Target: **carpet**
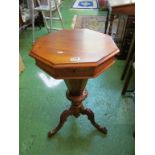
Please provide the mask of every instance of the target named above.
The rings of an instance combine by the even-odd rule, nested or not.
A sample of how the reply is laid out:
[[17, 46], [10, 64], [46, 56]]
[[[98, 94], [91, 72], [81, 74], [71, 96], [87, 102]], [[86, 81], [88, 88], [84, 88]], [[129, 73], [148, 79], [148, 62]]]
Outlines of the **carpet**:
[[98, 8], [98, 4], [97, 0], [76, 0], [73, 5], [73, 8], [78, 9], [97, 9]]
[[105, 33], [105, 28], [106, 18], [108, 17], [104, 16], [74, 16], [72, 26], [72, 28], [76, 29], [85, 28], [96, 31], [103, 33]]

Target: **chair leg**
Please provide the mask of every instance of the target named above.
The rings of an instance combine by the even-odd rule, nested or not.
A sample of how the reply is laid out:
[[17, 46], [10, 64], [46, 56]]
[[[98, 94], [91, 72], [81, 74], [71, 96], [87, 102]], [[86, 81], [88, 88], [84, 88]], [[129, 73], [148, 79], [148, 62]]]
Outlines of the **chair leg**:
[[121, 78], [121, 80], [125, 80], [124, 79], [128, 70], [129, 62], [130, 64], [130, 59], [128, 59], [125, 65]]
[[126, 63], [121, 77], [121, 80], [124, 80], [125, 77], [127, 72], [128, 72], [128, 67], [129, 69], [128, 65], [129, 66], [131, 61], [134, 57], [134, 50], [135, 38], [133, 34], [133, 38], [130, 46], [128, 55]]
[[105, 24], [105, 30], [104, 32], [106, 35], [108, 26], [109, 14], [109, 9], [107, 9], [107, 16]]
[[131, 78], [133, 71], [132, 64], [129, 69], [129, 71], [126, 77], [124, 85], [122, 91], [122, 95], [125, 95], [126, 92]]

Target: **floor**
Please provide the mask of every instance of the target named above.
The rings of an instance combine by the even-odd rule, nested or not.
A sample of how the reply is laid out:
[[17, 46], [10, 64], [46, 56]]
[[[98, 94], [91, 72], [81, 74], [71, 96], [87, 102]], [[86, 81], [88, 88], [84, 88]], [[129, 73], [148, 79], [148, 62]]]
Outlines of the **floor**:
[[[32, 45], [32, 35], [31, 28], [26, 29], [20, 35], [20, 41], [19, 43], [20, 53], [23, 59], [25, 66], [25, 71], [20, 76], [20, 94], [19, 99], [20, 105], [19, 109], [20, 119], [20, 155], [134, 155], [135, 149], [135, 140], [132, 135], [134, 130], [134, 103], [132, 98], [122, 97], [121, 94], [123, 83], [120, 79], [124, 65], [124, 61], [116, 60], [116, 63], [109, 69], [97, 78], [88, 81], [87, 88], [89, 94], [84, 103], [85, 106], [93, 109], [97, 122], [107, 127], [109, 132], [106, 136], [96, 130], [90, 123], [84, 115], [78, 118], [70, 117], [67, 122], [57, 135], [50, 139], [47, 138], [47, 133], [51, 128], [56, 126], [62, 111], [71, 105], [65, 96], [66, 87], [64, 82], [61, 80], [55, 80], [51, 78], [44, 72], [36, 66], [34, 60], [29, 55]], [[71, 25], [74, 15], [105, 15], [105, 12], [100, 12], [97, 10], [75, 10], [71, 9], [71, 0], [63, 1], [62, 13], [65, 24], [65, 28], [71, 28]], [[36, 37], [47, 34], [46, 29], [42, 28], [41, 31], [38, 27], [37, 30]]]

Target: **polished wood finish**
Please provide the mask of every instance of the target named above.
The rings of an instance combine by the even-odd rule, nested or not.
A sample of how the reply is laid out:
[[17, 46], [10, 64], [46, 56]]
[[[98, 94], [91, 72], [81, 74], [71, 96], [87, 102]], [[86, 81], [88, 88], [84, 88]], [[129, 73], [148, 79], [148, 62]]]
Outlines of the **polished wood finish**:
[[61, 114], [59, 123], [58, 124], [53, 130], [49, 131], [48, 136], [49, 138], [56, 134], [61, 128], [67, 120], [67, 119], [69, 116], [73, 116], [77, 118], [78, 116], [79, 118], [80, 114], [84, 115], [88, 115], [87, 116], [93, 126], [99, 131], [105, 134], [107, 134], [107, 129], [105, 127], [101, 127], [98, 123], [96, 123], [94, 116], [94, 114], [91, 109], [87, 108], [84, 108], [83, 103], [82, 105], [82, 101], [87, 97], [87, 92], [88, 91], [84, 90], [81, 95], [77, 96], [73, 96], [68, 90], [66, 94], [67, 96], [67, 97], [71, 102], [72, 103], [70, 108], [67, 110], [66, 110]]
[[135, 3], [135, 0], [108, 0], [111, 6], [111, 7], [120, 6], [131, 4]]
[[[43, 62], [39, 60], [36, 60], [36, 62], [37, 66], [38, 66], [45, 71], [50, 75], [56, 79], [83, 79], [94, 78], [101, 74], [104, 71], [110, 67], [114, 62], [114, 57], [110, 58], [102, 64], [98, 65], [97, 67], [93, 66], [90, 66], [86, 67], [88, 66], [82, 67], [83, 66], [78, 67], [79, 63], [75, 64], [75, 66], [71, 67], [67, 67], [63, 66], [60, 68], [51, 67], [51, 66], [46, 64]], [[89, 64], [84, 64], [87, 65]]]
[[31, 56], [34, 57], [38, 66], [50, 75], [58, 79], [64, 79], [66, 85], [68, 89], [66, 94], [67, 98], [71, 101], [71, 107], [63, 112], [60, 117], [60, 120], [56, 128], [55, 128], [48, 133], [48, 137], [51, 137], [57, 133], [61, 128], [66, 121], [68, 117], [72, 115], [79, 118], [80, 114], [87, 115], [91, 123], [96, 129], [105, 134], [107, 133], [107, 129], [101, 126], [95, 122], [94, 114], [91, 109], [84, 108], [82, 101], [86, 98], [88, 93], [85, 89], [88, 79], [92, 78], [97, 76], [107, 69], [114, 63], [114, 59], [115, 55], [120, 51], [115, 44], [110, 36], [97, 32], [91, 30], [83, 29], [75, 29], [73, 30], [62, 30], [58, 32], [52, 33], [43, 37], [39, 38], [34, 45], [30, 53]]
[[110, 36], [101, 33], [86, 29], [77, 29], [73, 30], [62, 30], [58, 32], [52, 33], [38, 39], [32, 49], [30, 55], [36, 59], [36, 64], [52, 76], [57, 79], [76, 79], [96, 77], [97, 76], [109, 67], [114, 63], [114, 57], [119, 51], [117, 47]]
[[87, 83], [88, 79], [68, 79], [64, 80], [70, 94], [74, 96], [78, 96], [76, 95], [80, 96], [83, 92]]
[[125, 14], [126, 15], [135, 15], [135, 3], [130, 3], [128, 4], [123, 4], [117, 5], [112, 7], [112, 10], [110, 18], [110, 23], [109, 30], [108, 34], [111, 35], [112, 28], [112, 24], [114, 19], [114, 15], [118, 15], [116, 16], [124, 14], [123, 15]]
[[96, 66], [96, 64], [99, 60], [104, 59], [110, 54], [111, 55], [115, 54], [118, 50], [117, 46], [115, 44], [110, 36], [94, 31], [87, 29], [78, 29], [74, 30], [64, 30], [47, 35], [38, 39], [31, 52], [32, 56], [37, 55], [40, 60], [46, 59], [44, 60], [47, 61], [51, 64], [51, 66], [57, 67], [66, 65], [66, 66], [70, 67], [75, 66], [76, 63], [78, 63], [78, 67], [83, 65], [88, 66]]
[[135, 3], [128, 3], [130, 4], [125, 4], [114, 6], [112, 6], [112, 14], [121, 14], [134, 15], [135, 13]]

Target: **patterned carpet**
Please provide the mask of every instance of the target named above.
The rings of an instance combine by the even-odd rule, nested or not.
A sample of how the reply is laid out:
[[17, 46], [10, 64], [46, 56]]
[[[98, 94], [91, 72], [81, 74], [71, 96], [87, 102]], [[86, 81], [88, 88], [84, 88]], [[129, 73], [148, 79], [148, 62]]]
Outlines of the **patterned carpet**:
[[97, 0], [76, 0], [73, 5], [73, 8], [78, 9], [97, 9], [98, 7], [98, 5]]
[[103, 33], [105, 32], [105, 28], [106, 16], [74, 16], [73, 22], [72, 25], [73, 28], [78, 28], [76, 29], [83, 28], [87, 28], [91, 30], [97, 31]]

